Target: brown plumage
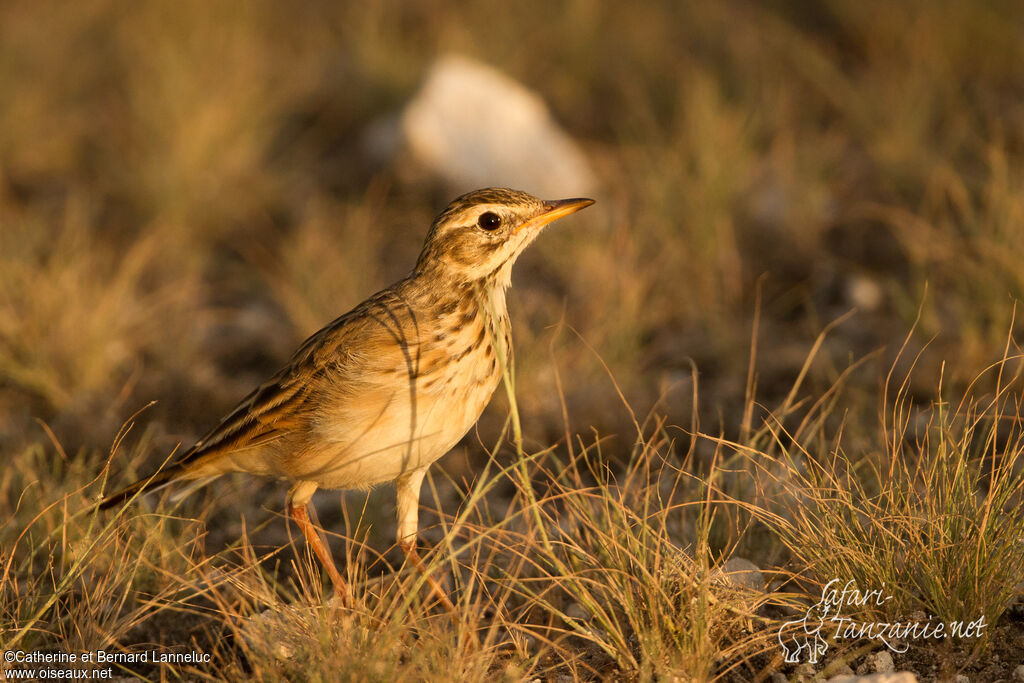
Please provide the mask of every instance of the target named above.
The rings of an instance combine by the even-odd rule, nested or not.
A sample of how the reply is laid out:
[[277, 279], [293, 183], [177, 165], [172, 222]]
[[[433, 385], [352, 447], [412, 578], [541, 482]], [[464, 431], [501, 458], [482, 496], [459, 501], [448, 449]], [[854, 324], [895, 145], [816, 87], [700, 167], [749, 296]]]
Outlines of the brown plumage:
[[139, 493], [172, 483], [207, 480], [230, 471], [275, 476], [293, 482], [288, 498], [289, 510], [344, 597], [347, 590], [318, 532], [308, 520], [307, 506], [316, 488], [362, 488], [394, 480], [398, 493], [398, 541], [418, 566], [415, 545], [420, 487], [427, 468], [459, 441], [477, 420], [500, 380], [504, 364], [513, 352], [504, 295], [514, 261], [548, 223], [594, 203], [588, 199], [544, 201], [514, 190], [491, 188], [471, 192], [456, 199], [435, 219], [413, 273], [338, 318], [305, 341], [282, 370], [243, 399], [236, 408], [173, 465], [104, 499], [100, 509], [123, 503]]

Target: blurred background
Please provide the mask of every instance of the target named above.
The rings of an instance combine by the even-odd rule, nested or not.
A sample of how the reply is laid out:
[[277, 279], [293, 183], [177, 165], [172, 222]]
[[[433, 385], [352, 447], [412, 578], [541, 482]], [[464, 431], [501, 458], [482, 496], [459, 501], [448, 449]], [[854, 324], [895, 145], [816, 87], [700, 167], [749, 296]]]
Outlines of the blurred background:
[[[1024, 14], [1017, 2], [563, 2], [210, 2], [142, 3], [84, 0], [75, 3], [17, 2], [0, 4], [0, 450], [8, 457], [31, 450], [98, 472], [122, 424], [147, 404], [128, 439], [141, 455], [113, 463], [120, 481], [149, 471], [180, 443], [186, 448], [250, 389], [281, 366], [301, 339], [411, 269], [433, 216], [470, 185], [530, 184], [522, 189], [597, 196], [600, 205], [551, 229], [519, 260], [509, 297], [517, 348], [517, 388], [528, 448], [541, 448], [577, 431], [602, 434], [611, 461], [627, 452], [636, 432], [615, 386], [639, 418], [655, 411], [672, 424], [735, 435], [751, 388], [766, 406], [786, 397], [824, 326], [852, 311], [829, 335], [802, 386], [823, 391], [853, 362], [875, 353], [851, 376], [843, 410], [877, 419], [881, 382], [910, 330], [909, 358], [919, 357], [910, 395], [931, 401], [941, 372], [944, 390], [961, 388], [1003, 353], [1024, 279]], [[442, 464], [457, 476], [496, 438], [507, 414], [498, 396], [479, 426]], [[436, 71], [446, 60], [492, 86], [454, 86]], [[6, 471], [9, 504], [34, 474]], [[272, 483], [265, 490], [276, 508], [284, 488]], [[425, 106], [425, 128], [409, 128]]]

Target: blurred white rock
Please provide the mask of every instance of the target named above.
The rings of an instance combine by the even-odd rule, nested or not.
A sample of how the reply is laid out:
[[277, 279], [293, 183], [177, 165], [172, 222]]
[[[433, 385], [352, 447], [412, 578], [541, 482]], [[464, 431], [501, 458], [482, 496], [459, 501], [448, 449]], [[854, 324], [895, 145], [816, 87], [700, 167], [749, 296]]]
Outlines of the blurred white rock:
[[536, 94], [493, 67], [462, 56], [446, 56], [437, 60], [430, 69], [421, 89], [398, 116], [380, 121], [368, 131], [367, 142], [374, 155], [392, 157], [402, 149], [417, 163], [438, 176], [457, 192], [488, 186], [508, 186], [544, 197], [582, 196], [596, 191], [596, 177], [582, 150], [555, 122], [543, 100]]
[[862, 311], [871, 312], [877, 311], [885, 301], [885, 292], [881, 285], [873, 278], [864, 274], [853, 274], [846, 280], [846, 295], [850, 303]]

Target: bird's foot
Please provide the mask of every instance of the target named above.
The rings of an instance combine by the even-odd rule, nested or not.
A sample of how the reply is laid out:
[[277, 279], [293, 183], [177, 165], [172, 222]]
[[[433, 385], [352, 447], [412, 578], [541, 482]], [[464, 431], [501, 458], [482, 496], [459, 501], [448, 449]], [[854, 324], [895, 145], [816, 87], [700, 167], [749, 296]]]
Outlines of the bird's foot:
[[424, 578], [428, 585], [433, 596], [451, 615], [455, 616], [457, 613], [454, 605], [447, 593], [441, 586], [437, 580], [428, 572], [425, 564], [419, 555], [415, 545], [415, 541], [401, 541], [399, 544], [407, 559], [415, 566], [417, 570]]

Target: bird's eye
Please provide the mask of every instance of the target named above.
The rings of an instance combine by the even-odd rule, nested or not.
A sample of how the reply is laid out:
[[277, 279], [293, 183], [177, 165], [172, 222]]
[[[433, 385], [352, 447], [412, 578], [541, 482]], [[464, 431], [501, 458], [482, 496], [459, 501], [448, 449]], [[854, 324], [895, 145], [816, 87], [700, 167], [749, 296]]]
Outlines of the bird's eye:
[[496, 213], [488, 211], [481, 214], [478, 219], [478, 226], [483, 229], [489, 231], [493, 231], [500, 227], [501, 223], [501, 217]]

